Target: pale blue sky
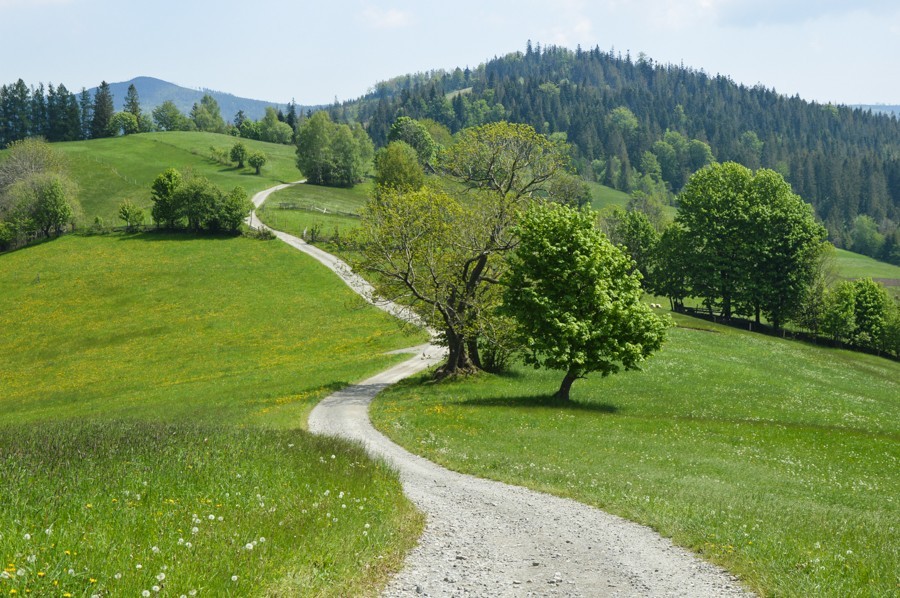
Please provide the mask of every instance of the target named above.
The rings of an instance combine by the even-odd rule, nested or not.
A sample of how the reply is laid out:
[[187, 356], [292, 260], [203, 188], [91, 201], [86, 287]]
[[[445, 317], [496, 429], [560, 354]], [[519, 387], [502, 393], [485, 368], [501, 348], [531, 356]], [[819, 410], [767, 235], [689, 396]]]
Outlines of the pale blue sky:
[[356, 98], [381, 80], [406, 73], [439, 68], [474, 66], [496, 55], [523, 49], [528, 38], [535, 43], [590, 47], [645, 53], [658, 62], [680, 63], [750, 85], [760, 83], [784, 93], [822, 102], [900, 104], [900, 3], [895, 0], [527, 0], [414, 2], [407, 0], [248, 0], [127, 2], [108, 0], [0, 0], [0, 84], [14, 81], [63, 83], [73, 90], [142, 75], [153, 76], [189, 87], [205, 87], [269, 101], [311, 104]]

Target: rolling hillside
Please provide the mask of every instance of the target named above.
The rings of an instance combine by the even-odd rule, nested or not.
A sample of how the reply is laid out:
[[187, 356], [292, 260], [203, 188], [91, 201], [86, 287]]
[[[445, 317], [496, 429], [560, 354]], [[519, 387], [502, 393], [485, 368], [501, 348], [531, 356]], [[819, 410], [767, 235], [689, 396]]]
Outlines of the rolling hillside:
[[218, 163], [212, 156], [211, 146], [220, 150], [231, 148], [238, 139], [225, 135], [195, 132], [167, 132], [132, 135], [123, 137], [53, 144], [68, 157], [70, 172], [80, 188], [80, 198], [87, 222], [92, 222], [95, 216], [100, 216], [109, 224], [116, 224], [118, 205], [127, 198], [143, 208], [150, 208], [150, 186], [155, 177], [164, 169], [172, 167], [184, 172], [189, 170], [207, 177], [225, 190], [241, 185], [251, 194], [274, 185], [298, 180], [301, 176], [295, 165], [295, 148], [291, 146], [241, 139], [248, 148], [260, 150], [268, 156], [269, 161], [263, 168], [260, 176], [256, 176], [252, 168], [237, 169], [235, 165]]

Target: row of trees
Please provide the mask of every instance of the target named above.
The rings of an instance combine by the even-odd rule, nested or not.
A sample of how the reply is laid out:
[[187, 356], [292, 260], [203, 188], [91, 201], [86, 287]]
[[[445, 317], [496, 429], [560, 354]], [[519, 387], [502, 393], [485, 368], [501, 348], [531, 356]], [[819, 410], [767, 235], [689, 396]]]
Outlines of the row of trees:
[[238, 186], [227, 194], [205, 177], [192, 175], [184, 176], [176, 169], [170, 168], [156, 177], [151, 187], [152, 210], [151, 215], [157, 226], [170, 229], [183, 228], [196, 232], [236, 232], [253, 207], [245, 190]]
[[647, 216], [648, 202], [630, 201], [627, 212], [615, 211], [601, 220], [601, 226], [632, 257], [650, 292], [669, 297], [674, 309], [682, 309], [686, 298], [699, 298], [709, 311], [727, 320], [736, 317], [754, 318], [758, 325], [763, 317], [777, 330], [789, 322], [816, 335], [876, 351], [900, 354], [894, 323], [900, 322], [900, 307], [890, 300], [884, 288], [869, 279], [837, 282], [831, 265], [833, 246], [825, 241], [825, 228], [814, 219], [811, 207], [795, 194], [779, 174], [763, 168], [754, 172], [734, 162], [709, 166], [692, 175], [680, 196], [680, 207], [674, 222], [662, 227]]
[[347, 125], [333, 122], [326, 111], [320, 111], [315, 113], [301, 125], [297, 133], [297, 166], [311, 184], [342, 187], [348, 187], [362, 181], [367, 172], [374, 155], [374, 148], [371, 140], [360, 124]]
[[27, 139], [11, 143], [5, 158], [0, 164], [0, 250], [19, 246], [38, 238], [59, 235], [74, 224], [81, 211], [77, 196], [77, 186], [68, 176], [64, 157], [41, 139]]

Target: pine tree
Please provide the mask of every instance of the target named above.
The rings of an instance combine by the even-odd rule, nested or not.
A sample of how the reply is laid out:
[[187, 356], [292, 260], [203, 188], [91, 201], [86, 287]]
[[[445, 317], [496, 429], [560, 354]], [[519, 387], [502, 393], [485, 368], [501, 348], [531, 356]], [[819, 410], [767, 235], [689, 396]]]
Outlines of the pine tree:
[[134, 84], [130, 84], [127, 90], [124, 106], [124, 110], [133, 114], [138, 121], [140, 121], [141, 115], [141, 108], [138, 93]]
[[41, 136], [46, 138], [49, 132], [48, 109], [44, 86], [41, 82], [36, 88], [32, 88], [30, 107], [31, 113], [30, 118], [31, 124], [29, 134], [32, 136]]
[[91, 138], [98, 138], [109, 137], [113, 135], [111, 128], [111, 122], [114, 111], [114, 107], [113, 98], [108, 84], [103, 80], [95, 94], [93, 106], [93, 117], [91, 123]]
[[82, 88], [78, 101], [80, 112], [81, 129], [79, 139], [90, 139], [93, 120], [93, 103], [86, 88]]

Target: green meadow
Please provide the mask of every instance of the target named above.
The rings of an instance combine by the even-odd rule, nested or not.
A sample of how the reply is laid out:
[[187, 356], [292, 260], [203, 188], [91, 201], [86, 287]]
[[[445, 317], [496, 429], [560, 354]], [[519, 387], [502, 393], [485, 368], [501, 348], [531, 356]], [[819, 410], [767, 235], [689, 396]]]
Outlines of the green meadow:
[[607, 377], [593, 376], [575, 383], [571, 405], [550, 400], [563, 375], [516, 365], [509, 374], [479, 376], [447, 384], [433, 384], [425, 375], [385, 391], [372, 406], [375, 425], [404, 447], [452, 469], [570, 497], [645, 524], [740, 576], [748, 586], [767, 596], [883, 596], [896, 594], [900, 581], [900, 466], [900, 364], [889, 360], [748, 333], [680, 316], [667, 345], [646, 364], [645, 370]]
[[250, 595], [351, 595], [371, 593], [399, 563], [420, 532], [422, 519], [403, 496], [395, 474], [350, 443], [312, 437], [302, 430], [309, 409], [329, 392], [373, 374], [404, 358], [386, 352], [422, 342], [424, 335], [401, 330], [390, 317], [366, 305], [326, 269], [283, 244], [240, 238], [196, 238], [186, 234], [66, 236], [0, 256], [0, 386], [0, 516], [1, 594], [70, 595], [138, 595], [156, 586], [167, 594]]
[[[269, 143], [237, 138], [220, 134], [197, 132], [166, 132], [138, 134], [122, 137], [53, 144], [67, 156], [70, 174], [79, 186], [79, 196], [87, 224], [93, 222], [95, 215], [103, 218], [107, 225], [120, 225], [117, 213], [119, 204], [126, 199], [135, 203], [149, 213], [151, 183], [162, 170], [169, 167], [207, 177], [226, 191], [236, 186], [243, 186], [250, 195], [280, 183], [298, 181], [302, 176], [296, 167], [295, 146]], [[210, 148], [229, 150], [238, 140], [250, 149], [264, 152], [269, 160], [257, 177], [254, 169], [245, 164], [245, 168], [239, 170], [236, 165], [217, 162]]]

